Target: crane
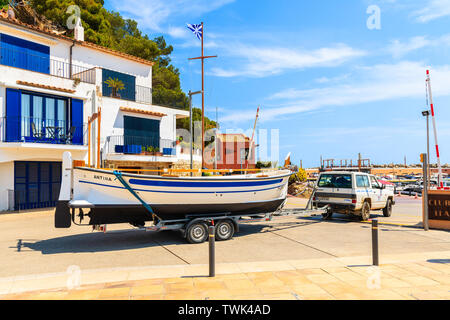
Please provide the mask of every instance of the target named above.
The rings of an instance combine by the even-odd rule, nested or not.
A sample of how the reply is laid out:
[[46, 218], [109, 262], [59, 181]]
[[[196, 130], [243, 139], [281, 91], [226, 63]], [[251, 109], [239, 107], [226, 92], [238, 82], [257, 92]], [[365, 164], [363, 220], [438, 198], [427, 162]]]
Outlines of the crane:
[[257, 121], [259, 116], [260, 106], [258, 106], [255, 120], [254, 125], [253, 131], [252, 133], [252, 137], [250, 141], [249, 147], [249, 151], [246, 157], [246, 169], [248, 169], [248, 161], [251, 157], [252, 148], [254, 143], [254, 137], [256, 129]]

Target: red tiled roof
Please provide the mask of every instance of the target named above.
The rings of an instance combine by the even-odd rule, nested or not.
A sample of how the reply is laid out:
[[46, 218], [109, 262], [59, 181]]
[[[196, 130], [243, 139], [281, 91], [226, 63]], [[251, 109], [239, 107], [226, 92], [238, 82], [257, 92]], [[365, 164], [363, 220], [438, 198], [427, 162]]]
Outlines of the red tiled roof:
[[28, 86], [40, 88], [51, 90], [64, 92], [69, 93], [74, 93], [77, 91], [73, 90], [64, 88], [62, 88], [51, 86], [34, 83], [23, 81], [18, 80], [18, 81], [15, 82], [18, 84]]
[[162, 117], [167, 116], [166, 114], [155, 112], [147, 110], [138, 109], [126, 107], [120, 107], [120, 109], [121, 111], [135, 113], [149, 115], [158, 117]]

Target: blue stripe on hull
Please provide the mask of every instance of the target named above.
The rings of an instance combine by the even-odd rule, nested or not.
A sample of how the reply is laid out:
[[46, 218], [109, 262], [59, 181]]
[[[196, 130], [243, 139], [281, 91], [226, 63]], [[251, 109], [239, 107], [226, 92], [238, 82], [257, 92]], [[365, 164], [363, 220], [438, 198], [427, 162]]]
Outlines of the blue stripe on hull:
[[[257, 192], [271, 190], [276, 189], [283, 186], [285, 184], [282, 184], [277, 186], [269, 188], [263, 189], [252, 190], [230, 191], [168, 191], [156, 190], [138, 189], [134, 189], [135, 191], [148, 192], [158, 193], [183, 194], [213, 194], [220, 193], [224, 194], [229, 193], [240, 193]], [[125, 189], [124, 187], [107, 185], [105, 184], [95, 183], [87, 181], [79, 180], [80, 183], [96, 185], [106, 187], [120, 189]]]
[[150, 180], [130, 179], [128, 183], [132, 184], [146, 186], [170, 187], [189, 188], [213, 188], [217, 187], [222, 188], [241, 187], [260, 186], [266, 186], [281, 183], [284, 179], [280, 179], [265, 181], [237, 181], [207, 182], [199, 182], [177, 181], [160, 181]]

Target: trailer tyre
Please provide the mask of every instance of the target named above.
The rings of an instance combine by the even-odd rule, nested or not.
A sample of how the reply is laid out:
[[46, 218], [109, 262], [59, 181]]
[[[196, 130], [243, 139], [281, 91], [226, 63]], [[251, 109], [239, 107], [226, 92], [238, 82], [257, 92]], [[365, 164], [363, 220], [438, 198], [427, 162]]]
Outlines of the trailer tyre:
[[233, 222], [229, 220], [222, 220], [217, 223], [216, 228], [216, 240], [220, 241], [224, 241], [229, 240], [233, 237], [235, 230], [235, 228]]
[[188, 227], [186, 234], [186, 238], [189, 243], [194, 244], [198, 244], [202, 243], [206, 241], [208, 236], [208, 229], [206, 223], [202, 222], [196, 222], [198, 223], [194, 223]]

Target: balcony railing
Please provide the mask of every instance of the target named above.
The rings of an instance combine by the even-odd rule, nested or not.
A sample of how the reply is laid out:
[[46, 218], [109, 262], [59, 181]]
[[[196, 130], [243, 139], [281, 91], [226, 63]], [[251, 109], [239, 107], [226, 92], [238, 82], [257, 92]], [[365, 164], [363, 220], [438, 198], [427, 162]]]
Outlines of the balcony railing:
[[47, 56], [40, 56], [28, 53], [24, 50], [17, 50], [0, 46], [0, 50], [1, 54], [0, 59], [0, 64], [43, 73], [68, 79], [79, 79], [79, 81], [92, 84], [95, 84], [95, 68], [89, 68], [75, 65], [62, 61], [51, 59]]
[[24, 117], [4, 117], [0, 119], [0, 140], [3, 142], [20, 142], [58, 144], [71, 145], [87, 145], [86, 135], [87, 136], [86, 124], [78, 125], [71, 125], [68, 121], [62, 120], [47, 119]]
[[108, 154], [134, 154], [162, 156], [176, 156], [176, 149], [175, 142], [171, 140], [165, 139], [161, 139], [157, 136], [147, 136], [143, 137], [129, 136], [125, 136], [111, 136], [107, 137], [107, 144], [106, 149]]
[[152, 88], [141, 86], [136, 86], [136, 94], [135, 99], [137, 101], [135, 102], [152, 104]]

